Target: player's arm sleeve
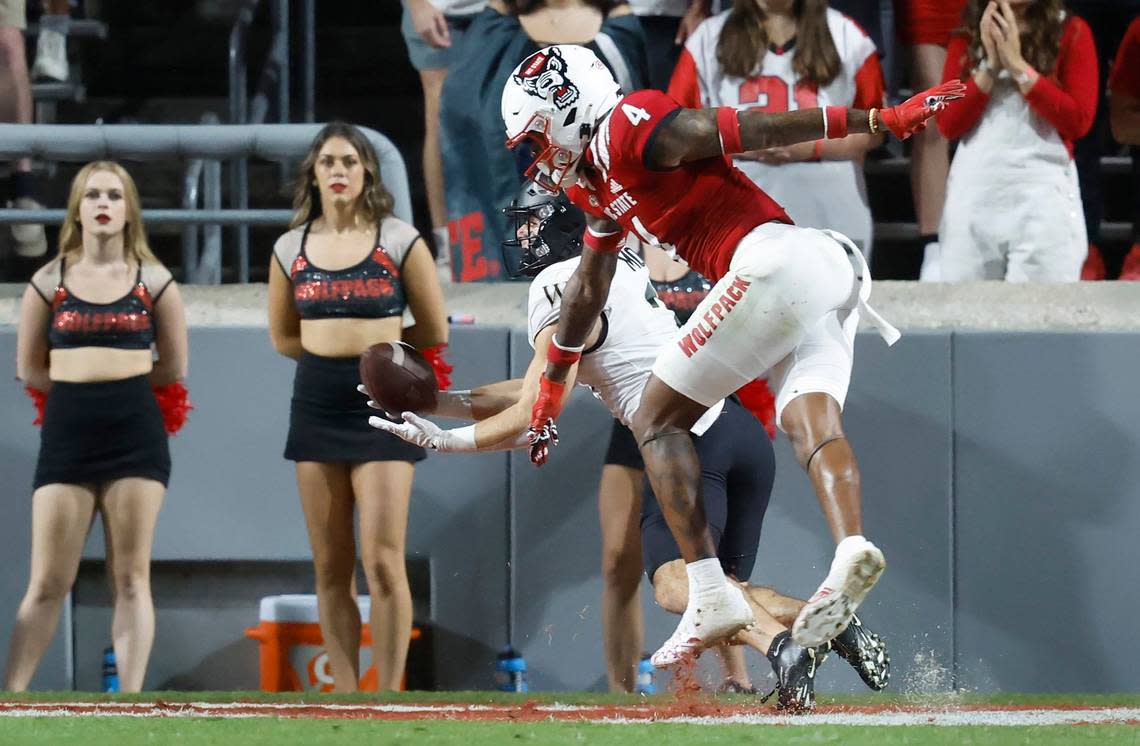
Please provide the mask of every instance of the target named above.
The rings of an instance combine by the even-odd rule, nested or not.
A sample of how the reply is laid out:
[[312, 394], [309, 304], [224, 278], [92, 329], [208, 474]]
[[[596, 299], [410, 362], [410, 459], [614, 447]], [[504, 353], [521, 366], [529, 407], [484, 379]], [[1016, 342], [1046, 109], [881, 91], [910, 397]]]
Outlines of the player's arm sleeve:
[[541, 273], [530, 286], [528, 297], [528, 340], [533, 348], [536, 339], [541, 331], [558, 321], [561, 311], [561, 296], [568, 278], [553, 276], [544, 277]]
[[1095, 45], [1089, 26], [1080, 18], [1074, 16], [1069, 19], [1056, 65], [1057, 82], [1042, 74], [1024, 97], [1035, 112], [1057, 129], [1059, 135], [1068, 142], [1083, 137], [1090, 129], [1096, 113], [1099, 73]]
[[1110, 75], [1108, 83], [1108, 89], [1112, 95], [1126, 95], [1140, 100], [1140, 16], [1130, 26], [1126, 35], [1119, 47]]
[[965, 67], [968, 51], [968, 39], [963, 35], [956, 35], [951, 40], [947, 49], [947, 55], [942, 77], [943, 82], [954, 80], [964, 80], [966, 87], [965, 95], [951, 106], [946, 107], [936, 115], [936, 122], [940, 132], [948, 139], [960, 139], [976, 125], [989, 102], [990, 96], [978, 87], [971, 74], [966, 73]]
[[871, 51], [856, 72], [854, 78], [855, 92], [852, 104], [853, 108], [868, 110], [872, 108], [882, 108], [885, 100], [885, 84], [883, 72], [877, 51], [872, 47]]
[[691, 108], [700, 108], [702, 104], [699, 76], [696, 63], [688, 48], [682, 49], [670, 80], [667, 91], [668, 95], [684, 107]]

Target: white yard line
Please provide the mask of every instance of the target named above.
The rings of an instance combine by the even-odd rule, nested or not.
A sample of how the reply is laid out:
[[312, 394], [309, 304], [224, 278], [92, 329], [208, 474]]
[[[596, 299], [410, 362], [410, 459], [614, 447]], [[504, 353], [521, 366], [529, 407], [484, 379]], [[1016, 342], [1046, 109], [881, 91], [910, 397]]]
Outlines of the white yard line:
[[[707, 725], [864, 726], [1055, 726], [1089, 724], [1140, 723], [1140, 707], [1086, 707], [1062, 709], [941, 708], [888, 710], [883, 712], [825, 712], [795, 716], [768, 714], [746, 714], [715, 716], [670, 716], [670, 706], [639, 705], [625, 706], [546, 704], [525, 708], [510, 705], [456, 704], [393, 704], [215, 703], [197, 702], [156, 704], [147, 702], [39, 703], [0, 703], [0, 717], [170, 717], [191, 718], [214, 717], [233, 718], [325, 716], [412, 715], [438, 714], [442, 717], [463, 720], [465, 712], [474, 715], [472, 721], [488, 720], [487, 715], [515, 713], [523, 709], [555, 715], [581, 714], [583, 719], [611, 724], [686, 723]], [[648, 716], [659, 713], [652, 721], [634, 716], [640, 712]], [[615, 709], [627, 715], [613, 715]]]

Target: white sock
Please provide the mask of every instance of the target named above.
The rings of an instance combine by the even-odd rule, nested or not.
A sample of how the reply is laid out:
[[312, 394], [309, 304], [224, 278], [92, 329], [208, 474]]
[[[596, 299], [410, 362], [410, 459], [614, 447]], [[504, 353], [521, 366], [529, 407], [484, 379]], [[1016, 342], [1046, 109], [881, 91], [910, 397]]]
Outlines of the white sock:
[[685, 564], [689, 583], [689, 598], [694, 599], [702, 595], [712, 592], [717, 592], [725, 586], [726, 582], [723, 570], [717, 558], [709, 558]]

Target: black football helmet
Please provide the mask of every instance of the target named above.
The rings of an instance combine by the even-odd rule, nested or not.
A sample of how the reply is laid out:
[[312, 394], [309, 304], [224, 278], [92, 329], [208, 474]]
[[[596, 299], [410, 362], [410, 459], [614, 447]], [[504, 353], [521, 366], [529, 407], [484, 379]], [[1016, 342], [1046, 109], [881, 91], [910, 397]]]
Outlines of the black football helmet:
[[585, 214], [570, 202], [564, 194], [554, 194], [528, 183], [514, 202], [502, 211], [508, 218], [507, 236], [501, 246], [504, 266], [510, 278], [533, 277], [549, 265], [577, 256], [581, 252], [583, 236], [586, 225]]

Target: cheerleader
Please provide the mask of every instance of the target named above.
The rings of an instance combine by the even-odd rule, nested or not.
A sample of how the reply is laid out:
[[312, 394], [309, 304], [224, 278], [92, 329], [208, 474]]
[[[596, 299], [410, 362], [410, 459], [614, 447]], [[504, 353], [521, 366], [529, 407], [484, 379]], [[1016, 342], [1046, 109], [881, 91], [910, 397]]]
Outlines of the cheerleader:
[[83, 548], [96, 512], [102, 516], [114, 603], [112, 634], [122, 692], [141, 690], [154, 636], [154, 611], [150, 588], [149, 566], [154, 529], [171, 471], [167, 436], [179, 428], [189, 407], [181, 381], [186, 374], [188, 342], [184, 309], [178, 286], [147, 245], [136, 184], [119, 164], [99, 161], [84, 166], [72, 182], [58, 256], [35, 273], [22, 299], [17, 345], [17, 373], [40, 408], [41, 444], [34, 477], [30, 581], [18, 611], [12, 638], [4, 688], [11, 691], [25, 691], [56, 629], [61, 606], [75, 580]]
[[[405, 538], [414, 464], [425, 457], [424, 450], [369, 428], [366, 398], [357, 393], [359, 355], [374, 343], [403, 340], [421, 349], [432, 361], [443, 386], [449, 369], [440, 356], [448, 333], [442, 293], [431, 254], [413, 227], [392, 215], [393, 200], [382, 182], [377, 157], [370, 143], [354, 126], [332, 122], [318, 133], [302, 165], [294, 199], [292, 228], [276, 242], [269, 272], [269, 330], [274, 349], [297, 361], [285, 458], [296, 462], [296, 476], [314, 559], [320, 623], [336, 691], [354, 691], [358, 686], [361, 621], [352, 589], [355, 563], [354, 512], [359, 514], [360, 548], [371, 601], [370, 623], [378, 689], [399, 689], [404, 671], [412, 622], [412, 605], [405, 564]], [[417, 323], [403, 329], [402, 315], [409, 306]]]

